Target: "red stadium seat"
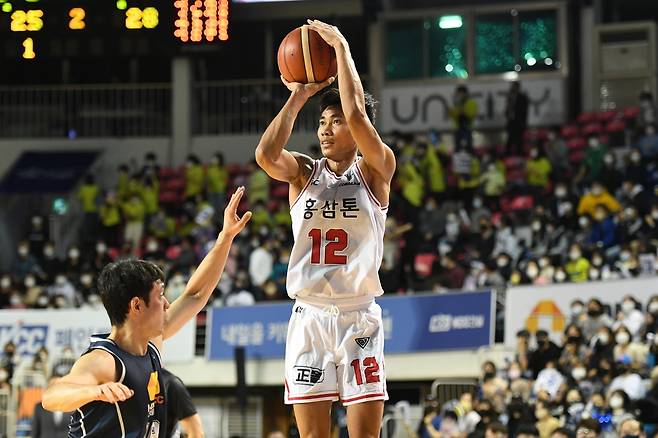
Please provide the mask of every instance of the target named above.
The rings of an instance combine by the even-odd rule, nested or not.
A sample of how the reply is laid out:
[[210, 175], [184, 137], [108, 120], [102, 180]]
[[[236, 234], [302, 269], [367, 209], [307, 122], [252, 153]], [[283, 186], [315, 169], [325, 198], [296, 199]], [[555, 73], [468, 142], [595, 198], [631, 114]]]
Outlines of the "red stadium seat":
[[277, 198], [287, 198], [289, 190], [289, 188], [288, 184], [284, 183], [285, 184], [276, 183], [271, 190], [271, 196]]
[[172, 245], [165, 250], [165, 257], [169, 260], [175, 260], [180, 255], [181, 251], [180, 246], [176, 245]]
[[597, 118], [597, 114], [593, 112], [585, 112], [580, 114], [577, 118], [577, 122], [582, 125], [588, 124], [594, 122]]
[[587, 142], [585, 138], [581, 137], [577, 137], [571, 139], [567, 141], [567, 144], [568, 148], [573, 150], [576, 149], [585, 149], [587, 146]]
[[590, 123], [583, 127], [582, 132], [585, 135], [596, 134], [600, 134], [603, 130], [603, 128], [601, 124], [597, 122], [592, 122], [594, 123]]
[[162, 183], [161, 187], [163, 191], [174, 191], [181, 190], [185, 188], [186, 183], [185, 179], [176, 177], [177, 178], [167, 180]]
[[640, 107], [638, 106], [631, 106], [633, 107], [628, 107], [623, 110], [623, 118], [627, 120], [632, 119], [634, 119], [638, 117], [641, 111]]
[[565, 138], [566, 139], [572, 138], [578, 136], [580, 132], [578, 125], [573, 124], [571, 125], [565, 125], [561, 130], [561, 136]]
[[605, 132], [610, 133], [614, 133], [621, 132], [625, 131], [626, 125], [626, 124], [623, 119], [617, 119], [610, 121], [610, 122], [605, 128]]
[[570, 162], [576, 164], [581, 162], [584, 158], [586, 154], [587, 153], [583, 150], [578, 150], [570, 153], [569, 158], [570, 158]]
[[617, 111], [611, 110], [613, 111], [604, 111], [597, 113], [597, 120], [601, 122], [605, 123], [609, 122], [617, 117], [619, 113]]
[[170, 204], [179, 202], [181, 195], [176, 191], [161, 191], [159, 194], [159, 199], [160, 203], [166, 204]]
[[271, 199], [273, 200], [269, 200], [266, 205], [267, 210], [271, 213], [275, 213], [279, 209], [280, 205], [280, 201], [275, 199]]

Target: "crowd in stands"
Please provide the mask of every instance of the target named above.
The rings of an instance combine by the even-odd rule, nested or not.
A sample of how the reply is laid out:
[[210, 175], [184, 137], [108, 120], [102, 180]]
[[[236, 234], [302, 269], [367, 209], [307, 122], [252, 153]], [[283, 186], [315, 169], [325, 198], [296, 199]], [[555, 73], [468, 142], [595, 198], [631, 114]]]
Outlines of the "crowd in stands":
[[658, 429], [658, 339], [655, 335], [658, 328], [658, 295], [651, 297], [646, 313], [632, 295], [628, 295], [619, 303], [603, 303], [596, 298], [584, 303], [578, 298], [571, 303], [571, 315], [560, 341], [554, 342], [545, 330], [538, 330], [533, 336], [525, 330], [517, 332], [516, 355], [502, 370], [492, 362], [484, 362], [477, 388], [441, 405], [429, 399], [425, 412], [425, 416], [418, 429], [418, 436], [425, 438], [445, 437], [502, 438], [509, 436], [535, 438], [653, 437]]
[[[457, 90], [452, 116], [456, 126], [454, 147], [434, 131], [418, 134], [391, 133], [383, 138], [397, 154], [398, 168], [391, 195], [381, 275], [386, 294], [452, 290], [625, 278], [655, 273], [658, 242], [658, 137], [655, 132], [655, 111], [650, 95], [643, 94], [640, 106], [623, 111], [581, 114], [574, 123], [548, 129], [526, 129], [508, 122], [508, 144], [473, 146], [471, 130], [477, 106], [463, 86]], [[285, 299], [285, 275], [292, 242], [286, 185], [272, 180], [253, 162], [245, 165], [227, 164], [219, 152], [206, 164], [191, 154], [183, 168], [160, 167], [156, 154], [147, 154], [141, 167], [119, 166], [116, 184], [101, 188], [89, 174], [77, 192], [82, 212], [80, 240], [66, 251], [65, 257], [58, 258], [41, 215], [35, 215], [25, 239], [19, 243], [11, 271], [0, 275], [0, 308], [100, 306], [94, 279], [108, 261], [129, 257], [140, 257], [163, 264], [168, 272], [167, 295], [171, 300], [180, 294], [187, 278], [215, 238], [221, 219], [225, 200], [239, 185], [247, 186], [247, 197], [239, 207], [254, 211], [249, 229], [237, 238], [214, 302], [218, 305], [249, 304], [259, 301]], [[514, 98], [507, 113], [527, 112], [521, 97]]]

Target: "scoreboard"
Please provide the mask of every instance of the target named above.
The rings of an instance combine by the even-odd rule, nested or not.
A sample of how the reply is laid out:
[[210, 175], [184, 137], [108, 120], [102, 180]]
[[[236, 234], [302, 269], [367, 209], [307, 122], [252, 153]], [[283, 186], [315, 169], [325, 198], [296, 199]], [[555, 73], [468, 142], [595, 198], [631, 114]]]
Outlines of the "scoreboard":
[[147, 55], [171, 54], [193, 46], [211, 46], [229, 40], [229, 0], [0, 0], [0, 58], [18, 60], [33, 60], [41, 58]]

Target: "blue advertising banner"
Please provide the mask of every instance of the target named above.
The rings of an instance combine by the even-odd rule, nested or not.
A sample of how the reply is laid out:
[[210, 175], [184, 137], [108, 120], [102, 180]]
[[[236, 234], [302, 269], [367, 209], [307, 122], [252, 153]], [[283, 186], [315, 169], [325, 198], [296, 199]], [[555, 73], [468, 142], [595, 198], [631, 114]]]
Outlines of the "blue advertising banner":
[[[493, 344], [494, 328], [495, 297], [492, 291], [389, 297], [378, 298], [377, 302], [381, 306], [386, 340], [385, 349], [386, 353], [409, 353], [413, 352], [476, 348]], [[293, 305], [293, 301], [279, 304], [267, 304], [245, 307], [213, 308], [209, 313], [210, 317], [206, 353], [209, 360], [233, 359], [235, 346], [244, 346], [248, 358], [283, 358], [288, 324]]]

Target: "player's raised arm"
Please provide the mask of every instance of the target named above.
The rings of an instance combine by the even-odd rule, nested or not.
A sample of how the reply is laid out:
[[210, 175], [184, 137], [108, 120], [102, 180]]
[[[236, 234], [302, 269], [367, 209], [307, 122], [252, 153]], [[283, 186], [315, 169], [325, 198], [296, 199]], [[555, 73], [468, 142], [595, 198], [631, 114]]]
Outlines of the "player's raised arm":
[[342, 109], [351, 132], [365, 161], [365, 164], [387, 182], [391, 181], [396, 168], [394, 155], [392, 151], [381, 139], [375, 128], [367, 116], [363, 86], [351, 55], [348, 42], [336, 27], [317, 20], [308, 20], [310, 29], [315, 30], [327, 43], [333, 47], [336, 53], [338, 73], [338, 82]]
[[288, 82], [281, 76], [282, 81], [291, 92], [290, 96], [280, 111], [267, 128], [260, 140], [255, 152], [255, 157], [258, 164], [270, 177], [284, 182], [293, 183], [309, 173], [312, 166], [312, 160], [303, 154], [291, 153], [284, 149], [291, 135], [297, 115], [309, 98], [334, 81], [332, 77], [321, 83], [313, 83], [305, 84]]
[[[164, 340], [171, 337], [186, 323], [204, 308], [218, 283], [225, 266], [231, 244], [235, 236], [245, 227], [251, 216], [251, 212], [247, 212], [240, 218], [237, 214], [237, 209], [244, 192], [244, 187], [240, 187], [232, 196], [225, 210], [223, 228], [219, 234], [215, 244], [199, 265], [187, 284], [183, 293], [172, 303], [167, 311], [163, 336]], [[156, 339], [156, 344], [161, 340]]]
[[43, 394], [42, 401], [43, 408], [50, 411], [71, 412], [93, 401], [101, 401], [110, 403], [124, 401], [133, 396], [134, 391], [119, 382], [115, 382], [116, 378], [115, 359], [108, 353], [101, 350], [95, 350], [84, 355], [77, 360], [68, 374], [50, 385]]

